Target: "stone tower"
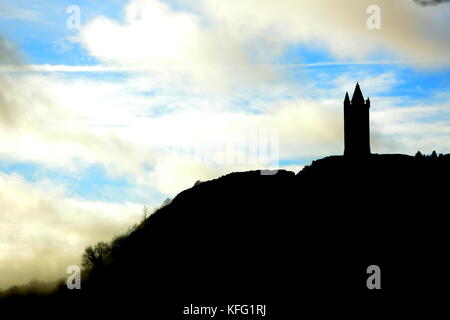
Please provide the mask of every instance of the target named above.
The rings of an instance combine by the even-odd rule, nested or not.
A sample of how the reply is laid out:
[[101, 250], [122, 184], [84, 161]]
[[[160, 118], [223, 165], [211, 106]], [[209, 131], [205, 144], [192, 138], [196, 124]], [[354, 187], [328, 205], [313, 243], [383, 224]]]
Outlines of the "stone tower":
[[351, 101], [347, 91], [344, 102], [344, 130], [345, 146], [344, 155], [351, 157], [367, 157], [370, 153], [370, 139], [369, 116], [370, 102], [369, 98], [365, 101], [359, 85], [357, 82]]

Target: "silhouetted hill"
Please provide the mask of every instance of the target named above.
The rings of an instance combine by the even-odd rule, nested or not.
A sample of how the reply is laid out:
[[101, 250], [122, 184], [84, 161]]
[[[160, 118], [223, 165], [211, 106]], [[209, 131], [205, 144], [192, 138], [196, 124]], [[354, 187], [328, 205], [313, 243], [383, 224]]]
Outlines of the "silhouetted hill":
[[[373, 155], [366, 159], [356, 159], [334, 156], [315, 161], [297, 174], [284, 170], [272, 175], [263, 175], [258, 171], [229, 174], [218, 179], [199, 183], [179, 194], [127, 234], [99, 247], [97, 256], [94, 246], [90, 259], [86, 256], [81, 290], [67, 290], [62, 286], [54, 295], [39, 300], [39, 307], [48, 306], [49, 310], [69, 308], [75, 313], [113, 315], [123, 312], [135, 315], [158, 315], [157, 319], [204, 319], [182, 316], [183, 307], [191, 305], [268, 304], [268, 319], [300, 318], [305, 312], [313, 312], [316, 316], [342, 314], [364, 318], [376, 312], [415, 313], [421, 310], [435, 311], [448, 299], [443, 290], [448, 284], [448, 201], [448, 184], [450, 180], [450, 155], [440, 156]], [[366, 268], [377, 264], [381, 269], [381, 290], [368, 290]], [[235, 319], [221, 315], [215, 319]], [[241, 319], [254, 319], [248, 316]]]

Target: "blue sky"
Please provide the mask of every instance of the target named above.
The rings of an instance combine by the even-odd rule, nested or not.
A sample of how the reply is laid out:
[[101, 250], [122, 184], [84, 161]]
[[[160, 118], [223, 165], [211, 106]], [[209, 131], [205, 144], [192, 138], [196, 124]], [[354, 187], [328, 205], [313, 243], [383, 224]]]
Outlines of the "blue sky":
[[[236, 158], [231, 162], [220, 157], [239, 139], [249, 144], [252, 136], [261, 142], [266, 135], [276, 137], [278, 154], [270, 154], [277, 166], [296, 171], [313, 160], [331, 154], [342, 154], [342, 101], [347, 90], [351, 94], [357, 80], [372, 103], [371, 116], [372, 152], [382, 153], [450, 152], [450, 33], [449, 29], [450, 3], [423, 8], [405, 0], [394, 5], [380, 0], [311, 1], [283, 0], [217, 1], [213, 0], [15, 1], [0, 1], [1, 76], [0, 113], [0, 196], [4, 200], [0, 223], [32, 226], [47, 243], [59, 235], [45, 233], [43, 227], [64, 222], [70, 212], [84, 218], [72, 228], [74, 253], [86, 244], [110, 237], [139, 219], [143, 205], [153, 208], [199, 180], [211, 179], [230, 172], [273, 166], [272, 162], [250, 162], [245, 149], [234, 148]], [[75, 4], [81, 9], [81, 29], [68, 29], [66, 9]], [[369, 30], [367, 7], [374, 4], [380, 7], [380, 30]], [[19, 72], [4, 61], [12, 57], [21, 59]], [[54, 268], [40, 276], [49, 278], [60, 271]], [[17, 248], [15, 243], [5, 243], [5, 248], [12, 252]], [[11, 281], [24, 278], [28, 271], [24, 269], [20, 276], [11, 276]], [[15, 203], [27, 194], [27, 206]], [[62, 265], [74, 257], [60, 258]], [[87, 224], [101, 231], [86, 230]], [[29, 212], [38, 213], [30, 219]]]

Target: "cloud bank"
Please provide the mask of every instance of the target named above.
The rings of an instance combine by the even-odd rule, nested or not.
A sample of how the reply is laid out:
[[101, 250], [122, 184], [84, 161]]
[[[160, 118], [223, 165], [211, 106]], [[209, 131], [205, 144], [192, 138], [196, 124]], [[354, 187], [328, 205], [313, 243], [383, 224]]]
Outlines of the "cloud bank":
[[54, 186], [51, 181], [40, 180], [34, 183], [29, 183], [16, 174], [6, 174], [0, 172], [0, 275], [0, 289], [16, 284], [23, 284], [33, 279], [48, 281], [65, 276], [67, 266], [80, 263], [81, 254], [86, 246], [101, 240], [109, 240], [112, 236], [123, 232], [140, 218], [142, 206], [130, 203], [124, 205], [81, 200], [66, 197], [63, 189]]
[[[337, 59], [376, 57], [383, 49], [386, 54], [404, 59], [437, 59], [446, 60], [450, 53], [450, 36], [448, 30], [449, 6], [422, 10], [411, 1], [388, 1], [356, 0], [336, 1], [330, 0], [314, 1], [285, 0], [281, 1], [259, 0], [237, 1], [184, 0], [174, 1], [186, 10], [173, 10], [168, 3], [157, 0], [130, 0], [125, 8], [124, 21], [120, 23], [105, 17], [98, 17], [84, 27], [80, 35], [80, 40], [90, 54], [105, 63], [138, 67], [143, 69], [173, 71], [184, 71], [194, 78], [214, 77], [220, 75], [237, 77], [248, 75], [243, 66], [259, 66], [258, 73], [251, 69], [254, 77], [273, 76], [273, 70], [263, 67], [279, 58], [290, 46], [299, 44], [326, 49]], [[367, 9], [371, 5], [379, 5], [382, 15], [382, 27], [380, 31], [369, 30], [365, 24], [368, 18]]]

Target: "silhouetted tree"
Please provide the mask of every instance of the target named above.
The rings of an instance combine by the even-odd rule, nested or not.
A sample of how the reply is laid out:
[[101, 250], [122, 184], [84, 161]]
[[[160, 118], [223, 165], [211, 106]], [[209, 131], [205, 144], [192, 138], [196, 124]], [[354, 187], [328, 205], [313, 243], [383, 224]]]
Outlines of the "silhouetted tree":
[[416, 151], [418, 152], [415, 154], [415, 157], [419, 158], [423, 157], [422, 153], [420, 151]]
[[197, 180], [194, 184], [194, 186], [197, 186], [201, 184], [203, 182], [201, 180]]
[[165, 207], [171, 203], [172, 201], [172, 199], [170, 198], [166, 198], [163, 203], [162, 202], [161, 208]]
[[431, 153], [431, 158], [435, 159], [436, 157], [437, 159], [437, 155], [436, 151], [433, 150], [432, 155]]
[[143, 217], [142, 221], [145, 221], [151, 214], [150, 209], [146, 206], [144, 206], [143, 211]]
[[101, 265], [106, 262], [109, 256], [111, 248], [110, 245], [104, 242], [98, 242], [94, 247], [88, 246], [82, 256], [82, 267], [85, 269], [89, 269], [95, 266]]

